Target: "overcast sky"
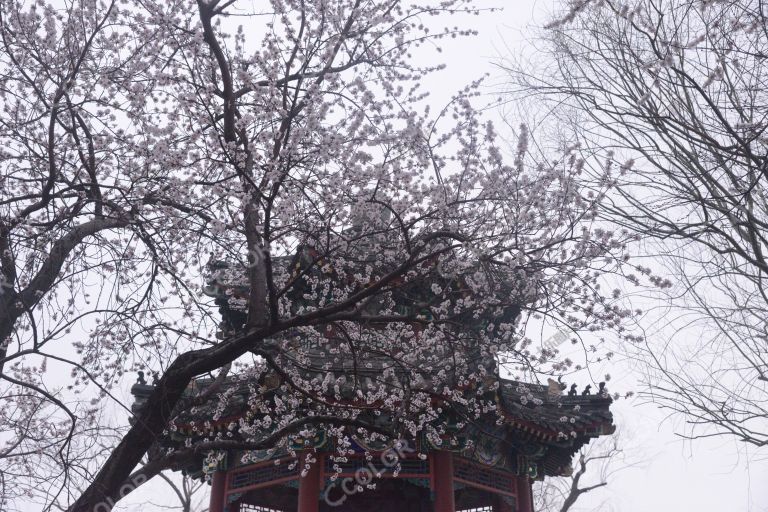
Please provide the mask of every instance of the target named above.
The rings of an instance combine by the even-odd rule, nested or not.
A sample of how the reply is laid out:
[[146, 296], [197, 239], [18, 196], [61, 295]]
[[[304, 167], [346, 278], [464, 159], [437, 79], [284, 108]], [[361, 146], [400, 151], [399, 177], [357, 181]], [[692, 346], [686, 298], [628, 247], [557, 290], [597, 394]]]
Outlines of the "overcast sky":
[[[675, 434], [686, 430], [681, 418], [668, 418], [668, 413], [651, 404], [644, 404], [637, 399], [618, 401], [612, 408], [616, 417], [615, 422], [623, 433], [623, 441], [629, 459], [638, 465], [617, 473], [607, 488], [582, 497], [575, 510], [592, 511], [599, 505], [605, 503], [604, 510], [629, 512], [768, 512], [768, 451], [759, 452], [729, 438], [715, 438], [688, 441]], [[480, 26], [480, 35], [469, 43], [464, 42], [453, 52], [449, 51], [449, 69], [454, 66], [463, 70], [456, 78], [470, 69], [478, 74], [491, 72], [490, 82], [497, 83], [503, 79], [500, 71], [491, 65], [506, 52], [531, 52], [526, 40], [536, 33], [553, 0], [508, 0], [504, 11], [485, 18]], [[632, 365], [614, 359], [609, 370], [613, 378], [609, 384], [613, 390], [637, 390], [642, 376], [632, 369]], [[512, 126], [520, 121], [508, 120]]]
[[[629, 460], [637, 464], [616, 474], [607, 487], [582, 498], [574, 510], [593, 511], [601, 504], [605, 511], [636, 512], [768, 512], [768, 453], [760, 453], [728, 438], [719, 438], [691, 441], [682, 440], [675, 432], [685, 431], [680, 418], [668, 418], [666, 413], [652, 405], [640, 403], [637, 399], [618, 401], [613, 407]], [[503, 11], [473, 19], [480, 33], [477, 37], [443, 44], [443, 58], [449, 67], [437, 78], [444, 88], [433, 88], [435, 100], [443, 100], [474, 78], [490, 72], [489, 83], [500, 83], [501, 73], [492, 63], [507, 53], [523, 52], [526, 47], [525, 41], [533, 32], [552, 0], [506, 0], [507, 5]], [[152, 482], [127, 498], [120, 508], [152, 512], [146, 501], [173, 503], [171, 490], [159, 482]], [[610, 369], [612, 377], [610, 385], [613, 390], [637, 390], [641, 376], [621, 361], [614, 361]], [[486, 1], [482, 4], [489, 6], [499, 6], [505, 3]], [[519, 120], [508, 120], [511, 126], [519, 124]], [[126, 401], [131, 401], [126, 389]]]

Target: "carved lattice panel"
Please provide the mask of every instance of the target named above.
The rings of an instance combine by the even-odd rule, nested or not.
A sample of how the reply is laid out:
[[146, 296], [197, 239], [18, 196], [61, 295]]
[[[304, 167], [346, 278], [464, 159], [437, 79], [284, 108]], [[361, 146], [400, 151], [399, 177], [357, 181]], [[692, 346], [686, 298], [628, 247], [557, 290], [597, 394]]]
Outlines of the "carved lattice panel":
[[516, 490], [514, 481], [511, 474], [500, 470], [481, 466], [457, 457], [454, 460], [454, 478], [470, 485], [477, 486], [481, 488], [490, 489], [510, 494], [515, 494]]
[[288, 478], [299, 476], [298, 467], [295, 461], [284, 461], [279, 464], [269, 463], [250, 468], [239, 470], [230, 476], [229, 489], [232, 490], [250, 487], [275, 481], [283, 481]]
[[[325, 469], [326, 474], [334, 474], [334, 465], [338, 465], [341, 470], [340, 474], [345, 475], [352, 475], [359, 469], [365, 468], [377, 470], [373, 473], [381, 473], [383, 477], [389, 477], [394, 476], [395, 465], [386, 466], [377, 455], [369, 462], [364, 457], [350, 456], [347, 461], [341, 462], [335, 462], [329, 457], [326, 458]], [[430, 470], [428, 461], [415, 458], [399, 459], [400, 469], [400, 475], [428, 475]]]

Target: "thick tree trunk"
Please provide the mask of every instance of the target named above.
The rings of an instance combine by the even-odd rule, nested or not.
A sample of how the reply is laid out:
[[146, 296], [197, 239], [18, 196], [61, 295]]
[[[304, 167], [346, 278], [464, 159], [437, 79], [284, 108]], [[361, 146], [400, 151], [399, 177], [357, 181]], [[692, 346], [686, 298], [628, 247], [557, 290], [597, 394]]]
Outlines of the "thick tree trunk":
[[192, 378], [191, 373], [182, 369], [184, 356], [180, 356], [161, 379], [133, 426], [110, 455], [93, 481], [73, 506], [68, 509], [72, 512], [100, 512], [110, 510], [117, 501], [140, 484], [142, 479], [134, 478], [135, 482], [128, 481], [132, 471], [140, 462], [151, 446], [160, 435], [171, 418], [171, 412]]
[[72, 512], [100, 512], [115, 503], [121, 498], [153, 475], [144, 476], [140, 474], [131, 476], [132, 472], [156, 440], [160, 438], [172, 417], [172, 412], [191, 380], [195, 376], [223, 367], [232, 360], [246, 352], [254, 343], [272, 333], [266, 332], [251, 332], [239, 337], [233, 338], [211, 348], [189, 352], [181, 355], [173, 362], [159, 381], [133, 425], [105, 462], [98, 474], [76, 502], [68, 509]]

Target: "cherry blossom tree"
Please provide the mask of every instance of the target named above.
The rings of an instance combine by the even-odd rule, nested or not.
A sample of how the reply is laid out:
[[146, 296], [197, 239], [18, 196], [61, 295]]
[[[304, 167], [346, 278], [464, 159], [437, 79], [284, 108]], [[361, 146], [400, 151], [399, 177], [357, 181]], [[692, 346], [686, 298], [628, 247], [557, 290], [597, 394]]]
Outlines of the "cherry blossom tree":
[[[426, 75], [442, 68], [432, 55], [441, 38], [472, 34], [439, 21], [477, 13], [470, 0], [439, 2], [283, 0], [252, 2], [229, 0], [167, 1], [67, 0], [61, 2], [2, 0], [0, 4], [0, 170], [0, 268], [3, 280], [0, 301], [0, 508], [86, 511], [118, 501], [129, 488], [195, 456], [232, 448], [259, 449], [285, 445], [287, 437], [321, 428], [343, 441], [349, 433], [392, 438], [422, 432], [437, 440], [442, 433], [439, 415], [444, 406], [468, 423], [496, 408], [483, 392], [495, 387], [493, 361], [530, 372], [564, 371], [572, 364], [536, 350], [524, 330], [528, 318], [548, 318], [576, 331], [618, 327], [628, 313], [600, 294], [599, 281], [623, 255], [624, 242], [612, 232], [593, 226], [604, 191], [579, 187], [583, 163], [572, 151], [555, 161], [532, 162], [525, 130], [509, 159], [493, 128], [472, 105], [477, 83], [457, 92], [450, 103], [435, 111], [420, 85]], [[235, 443], [219, 435], [140, 463], [176, 417], [214, 395], [221, 381], [233, 375], [253, 381], [276, 375], [281, 382], [282, 400], [266, 400], [255, 386], [248, 401], [260, 415], [239, 432], [253, 432], [253, 441]], [[121, 391], [140, 369], [155, 385], [143, 408], [131, 417]], [[184, 394], [194, 378], [213, 377], [209, 392], [190, 398]], [[382, 410], [396, 420], [386, 429], [373, 420]], [[355, 364], [338, 379], [330, 369], [351, 360]], [[381, 377], [364, 382], [365, 369], [377, 366]]]
[[573, 143], [578, 142], [587, 161], [599, 163], [599, 180], [610, 167], [616, 190], [602, 210], [605, 218], [641, 236], [647, 253], [654, 256], [654, 264], [637, 268], [643, 273], [666, 273], [671, 280], [649, 296], [652, 304], [664, 309], [658, 321], [667, 325], [661, 340], [635, 339], [647, 374], [650, 400], [679, 413], [687, 420], [685, 435], [693, 437], [727, 435], [761, 448], [768, 443], [768, 330], [767, 260], [768, 180], [766, 69], [768, 50], [766, 7], [761, 1], [643, 0], [628, 2], [569, 1], [543, 34], [551, 60], [537, 69], [514, 66], [514, 83], [558, 105], [553, 120]]

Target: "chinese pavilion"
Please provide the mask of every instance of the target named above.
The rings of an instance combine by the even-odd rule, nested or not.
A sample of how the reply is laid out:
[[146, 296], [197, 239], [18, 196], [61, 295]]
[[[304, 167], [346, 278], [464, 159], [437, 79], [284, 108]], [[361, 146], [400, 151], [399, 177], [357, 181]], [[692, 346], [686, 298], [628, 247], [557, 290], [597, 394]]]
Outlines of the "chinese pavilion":
[[[492, 384], [485, 393], [496, 403], [496, 410], [484, 420], [462, 423], [446, 414], [442, 419], [452, 442], [437, 443], [426, 434], [390, 442], [374, 442], [353, 436], [340, 458], [335, 439], [319, 430], [310, 439], [295, 435], [283, 448], [240, 452], [232, 449], [213, 462], [202, 455], [196, 461], [178, 469], [193, 477], [211, 479], [210, 512], [457, 512], [533, 512], [532, 482], [543, 477], [569, 475], [573, 455], [591, 439], [614, 431], [609, 408], [611, 401], [601, 384], [599, 394], [577, 393], [574, 385], [566, 395], [555, 381], [546, 386], [501, 378], [493, 361]], [[215, 434], [230, 440], [239, 438], [238, 423], [257, 414], [249, 401], [255, 387], [266, 400], [282, 393], [281, 376], [267, 373], [254, 382], [236, 375], [216, 383], [216, 393], [200, 393], [214, 383], [213, 379], [194, 380], [188, 391], [189, 396], [211, 396], [203, 402], [178, 412], [166, 436], [158, 441], [153, 453], [189, 445]], [[248, 307], [241, 298], [247, 294], [223, 277], [229, 270], [227, 265], [218, 263], [206, 292], [216, 299], [223, 316], [222, 329], [225, 335], [242, 327]], [[140, 410], [153, 387], [142, 380], [131, 388], [135, 397], [134, 410]], [[325, 367], [322, 371], [344, 373], [344, 361], [336, 368]], [[364, 371], [373, 375], [382, 368], [370, 363]], [[374, 421], [383, 426], [392, 419], [379, 414]], [[224, 406], [212, 397], [223, 394], [229, 397]], [[301, 268], [301, 255], [286, 263]], [[518, 309], [507, 313], [516, 316]]]

